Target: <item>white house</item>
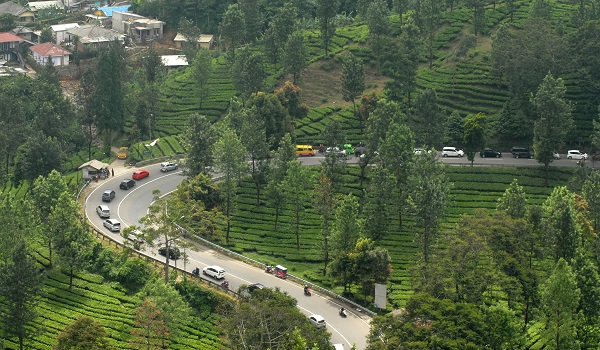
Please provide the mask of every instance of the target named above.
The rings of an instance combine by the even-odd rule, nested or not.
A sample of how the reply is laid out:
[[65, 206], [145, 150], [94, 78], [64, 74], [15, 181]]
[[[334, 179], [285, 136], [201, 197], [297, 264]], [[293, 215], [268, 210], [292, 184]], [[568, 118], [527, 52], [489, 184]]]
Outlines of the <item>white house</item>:
[[32, 51], [35, 61], [42, 65], [45, 65], [51, 60], [54, 66], [65, 66], [69, 64], [69, 58], [70, 52], [55, 44], [51, 43], [44, 43], [37, 45], [31, 46], [30, 49]]
[[77, 23], [67, 23], [65, 24], [52, 25], [51, 28], [52, 31], [56, 40], [55, 42], [56, 44], [60, 44], [68, 40], [67, 31], [70, 29], [75, 28], [79, 28], [79, 24]]

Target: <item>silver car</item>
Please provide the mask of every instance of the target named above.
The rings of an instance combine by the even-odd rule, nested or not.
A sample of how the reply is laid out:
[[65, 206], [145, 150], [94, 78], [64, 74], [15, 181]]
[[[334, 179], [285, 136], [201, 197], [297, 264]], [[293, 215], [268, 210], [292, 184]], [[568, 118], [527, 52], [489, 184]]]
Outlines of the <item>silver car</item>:
[[113, 232], [119, 232], [121, 229], [121, 225], [119, 221], [115, 219], [108, 219], [104, 221], [103, 225], [109, 230]]
[[567, 155], [567, 159], [582, 160], [587, 160], [588, 156], [587, 153], [583, 153], [578, 150], [568, 150]]
[[163, 172], [167, 172], [172, 170], [176, 170], [178, 167], [179, 166], [175, 163], [169, 162], [162, 162], [161, 165], [160, 170]]

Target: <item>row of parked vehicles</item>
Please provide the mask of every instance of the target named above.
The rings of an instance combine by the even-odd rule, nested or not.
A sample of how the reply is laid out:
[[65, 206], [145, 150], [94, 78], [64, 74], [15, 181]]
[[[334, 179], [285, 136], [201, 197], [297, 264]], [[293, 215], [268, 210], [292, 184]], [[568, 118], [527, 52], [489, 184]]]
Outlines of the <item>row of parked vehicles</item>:
[[[516, 146], [511, 148], [511, 155], [515, 158], [526, 158], [533, 159], [535, 155], [533, 151], [529, 148]], [[444, 147], [442, 151], [442, 157], [463, 157], [465, 152], [455, 147]], [[588, 160], [588, 154], [579, 150], [568, 150], [566, 156], [567, 159], [572, 160]], [[480, 157], [484, 158], [488, 157], [493, 158], [497, 158], [502, 157], [502, 152], [491, 148], [485, 148], [479, 152]], [[554, 159], [561, 159], [559, 152], [553, 152]], [[421, 153], [418, 151], [423, 149], [415, 149], [416, 154]]]

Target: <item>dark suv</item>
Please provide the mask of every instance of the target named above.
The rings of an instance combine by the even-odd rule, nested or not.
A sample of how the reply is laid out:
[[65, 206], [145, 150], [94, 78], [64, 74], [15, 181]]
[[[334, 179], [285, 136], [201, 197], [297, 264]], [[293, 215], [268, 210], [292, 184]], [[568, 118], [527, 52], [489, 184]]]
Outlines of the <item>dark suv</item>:
[[122, 181], [119, 186], [122, 189], [127, 190], [135, 185], [135, 181], [131, 179], [126, 179]]
[[514, 147], [510, 150], [514, 158], [529, 158], [533, 159], [534, 155], [533, 151], [526, 147]]

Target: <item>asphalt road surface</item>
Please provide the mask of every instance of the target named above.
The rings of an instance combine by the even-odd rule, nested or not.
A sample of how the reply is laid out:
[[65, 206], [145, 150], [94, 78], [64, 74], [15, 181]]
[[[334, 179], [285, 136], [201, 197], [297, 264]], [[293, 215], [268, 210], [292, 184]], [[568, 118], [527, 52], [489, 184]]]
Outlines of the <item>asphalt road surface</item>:
[[[197, 251], [186, 251], [188, 262], [183, 266], [181, 261], [172, 261], [173, 265], [190, 272], [196, 267], [202, 268], [209, 265], [218, 265], [226, 269], [226, 278], [230, 284], [230, 288], [235, 290], [243, 284], [261, 283], [267, 287], [278, 287], [298, 300], [299, 309], [307, 315], [315, 313], [323, 316], [327, 323], [327, 328], [332, 334], [332, 343], [343, 343], [348, 349], [355, 343], [358, 349], [365, 349], [369, 327], [370, 317], [350, 308], [348, 318], [342, 318], [337, 314], [341, 306], [334, 300], [313, 292], [311, 297], [303, 295], [302, 286], [287, 280], [280, 279], [246, 263], [228, 257], [204, 246], [198, 246]], [[143, 168], [150, 171], [150, 177], [137, 181], [134, 187], [128, 190], [120, 190], [119, 183], [126, 178], [130, 178], [134, 168], [129, 172], [108, 179], [99, 184], [88, 196], [85, 201], [85, 212], [91, 224], [98, 230], [120, 242], [124, 239], [117, 233], [109, 232], [102, 224], [104, 219], [99, 218], [95, 211], [96, 205], [105, 204], [111, 209], [111, 217], [120, 221], [123, 229], [132, 225], [139, 225], [138, 220], [145, 215], [153, 199], [153, 190], [158, 189], [163, 195], [172, 192], [183, 179], [180, 169], [166, 173], [159, 172], [159, 165], [151, 165]], [[499, 166], [531, 166], [539, 165], [534, 159], [516, 159], [509, 155], [499, 158], [482, 158], [477, 155], [474, 165]], [[461, 158], [441, 158], [445, 164], [464, 166], [471, 165], [465, 156]], [[111, 203], [102, 202], [101, 197], [105, 189], [112, 189], [117, 193], [115, 198]], [[320, 153], [313, 157], [300, 158], [305, 165], [319, 165], [323, 158]], [[565, 155], [561, 155], [561, 159], [554, 162], [552, 166], [577, 166], [577, 161], [566, 159]], [[160, 260], [165, 259], [153, 250], [143, 252]], [[357, 157], [350, 156], [347, 163], [357, 163]], [[591, 167], [591, 161], [585, 164]]]

